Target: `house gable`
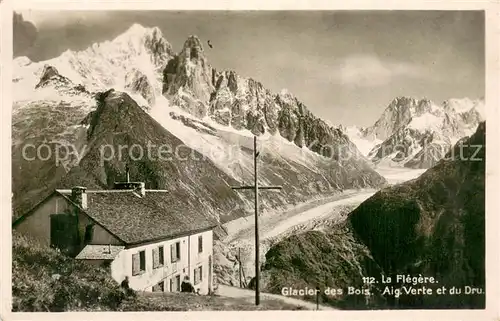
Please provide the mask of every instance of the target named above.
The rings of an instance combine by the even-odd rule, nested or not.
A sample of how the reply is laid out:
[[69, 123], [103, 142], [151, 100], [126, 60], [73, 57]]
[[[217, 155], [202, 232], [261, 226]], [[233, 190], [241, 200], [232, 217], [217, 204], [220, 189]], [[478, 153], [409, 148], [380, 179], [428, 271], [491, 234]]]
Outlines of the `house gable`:
[[51, 223], [51, 217], [58, 215], [72, 215], [73, 205], [68, 202], [67, 199], [55, 193], [53, 193], [29, 212], [14, 222], [13, 227], [21, 233], [28, 234], [42, 244], [47, 246], [51, 246]]
[[[66, 253], [75, 256], [86, 244], [107, 245], [122, 245], [125, 243], [94, 220], [75, 204], [67, 197], [57, 192], [54, 192], [30, 211], [14, 222], [13, 227], [18, 231], [23, 234], [29, 235], [41, 243], [42, 245], [58, 247]], [[91, 238], [86, 240], [89, 230]]]
[[116, 245], [122, 245], [126, 243], [119, 237], [90, 215], [76, 204], [66, 195], [57, 191], [56, 193], [66, 199], [68, 203], [72, 205], [78, 213], [80, 228], [83, 229], [83, 233], [85, 233], [89, 225], [92, 225], [92, 240], [86, 244], [103, 245], [111, 244]]

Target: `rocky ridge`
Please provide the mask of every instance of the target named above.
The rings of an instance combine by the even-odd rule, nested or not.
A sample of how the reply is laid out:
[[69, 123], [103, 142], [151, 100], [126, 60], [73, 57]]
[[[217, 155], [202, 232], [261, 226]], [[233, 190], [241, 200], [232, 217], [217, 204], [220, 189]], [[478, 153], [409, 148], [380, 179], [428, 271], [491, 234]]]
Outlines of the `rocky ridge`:
[[208, 117], [216, 123], [237, 130], [247, 130], [256, 135], [268, 134], [273, 135], [278, 134], [299, 147], [305, 147], [324, 156], [332, 156], [332, 151], [338, 146], [346, 145], [345, 150], [357, 158], [360, 154], [344, 132], [337, 128], [330, 126], [324, 121], [315, 116], [303, 103], [286, 90], [276, 94], [267, 89], [259, 82], [251, 78], [243, 78], [233, 71], [218, 71], [209, 65], [200, 40], [194, 36], [190, 36], [185, 43], [181, 52], [168, 62], [163, 74], [163, 93], [171, 101], [193, 116], [200, 118]]
[[[273, 245], [267, 253], [262, 275], [263, 291], [279, 293], [283, 287], [344, 289], [341, 294], [321, 296], [321, 301], [343, 309], [485, 309], [485, 187], [486, 125], [482, 121], [473, 135], [458, 142], [439, 162], [416, 179], [383, 189], [362, 203], [350, 213], [345, 221], [338, 222], [319, 231], [312, 231], [290, 236]], [[432, 277], [438, 282], [420, 281], [407, 285], [397, 279], [397, 275], [416, 277]], [[402, 287], [417, 289], [424, 287], [433, 290], [431, 294], [407, 294]], [[349, 287], [371, 292], [369, 297], [362, 292], [354, 295], [346, 295]], [[437, 294], [437, 289], [443, 287], [447, 289], [460, 289], [460, 293]], [[361, 282], [363, 277], [373, 277], [374, 283]], [[476, 294], [465, 293], [467, 287], [476, 289]], [[303, 298], [313, 301], [316, 297], [307, 295]], [[396, 291], [402, 291], [400, 296], [395, 295]], [[380, 282], [383, 275], [386, 283]]]
[[[241, 183], [251, 179], [253, 164], [248, 133], [256, 133], [262, 140], [262, 184], [278, 184], [283, 186], [283, 193], [267, 193], [261, 197], [263, 208], [275, 208], [288, 203], [294, 203], [339, 192], [344, 189], [381, 186], [386, 182], [359, 154], [358, 150], [343, 132], [328, 125], [308, 111], [306, 107], [289, 93], [274, 95], [261, 84], [253, 80], [241, 78], [235, 72], [217, 72], [209, 65], [198, 37], [189, 37], [180, 53], [175, 54], [158, 28], [145, 28], [135, 25], [115, 39], [97, 44], [79, 52], [67, 51], [59, 57], [43, 62], [32, 62], [24, 56], [15, 59], [15, 90], [14, 121], [15, 125], [13, 153], [20, 156], [14, 158], [15, 203], [22, 203], [15, 212], [19, 213], [35, 204], [42, 190], [54, 188], [60, 180], [86, 157], [90, 141], [91, 124], [97, 108], [95, 98], [112, 88], [127, 95], [188, 148], [203, 155], [215, 165], [221, 173]], [[75, 147], [71, 159], [63, 169], [54, 161], [26, 162], [21, 156], [21, 149], [26, 137], [32, 137], [31, 142], [36, 146], [59, 136], [65, 131], [66, 142]], [[248, 195], [242, 195], [232, 208], [224, 209], [224, 214], [229, 217], [248, 210]], [[225, 93], [229, 100], [239, 101], [230, 116], [229, 127], [222, 119], [228, 100], [222, 99]], [[51, 126], [48, 119], [54, 116], [64, 117], [64, 126]], [[36, 181], [26, 179], [28, 171], [39, 173]], [[69, 93], [69, 89], [83, 85], [86, 91]], [[48, 113], [38, 115], [33, 111], [45, 105]], [[155, 186], [163, 186], [167, 181], [158, 181]], [[140, 132], [150, 138], [157, 134]], [[107, 179], [102, 179], [98, 185], [107, 184]], [[156, 173], [147, 180], [156, 181]], [[142, 141], [141, 136], [129, 139]], [[201, 192], [196, 196], [204, 199]]]
[[415, 168], [429, 168], [436, 164], [457, 141], [463, 137], [471, 135], [476, 129], [480, 121], [485, 120], [484, 100], [458, 99], [449, 99], [438, 105], [427, 99], [417, 99], [409, 97], [397, 97], [389, 105], [374, 125], [362, 130], [362, 136], [367, 140], [382, 140], [368, 153], [367, 157], [376, 164], [394, 165]]

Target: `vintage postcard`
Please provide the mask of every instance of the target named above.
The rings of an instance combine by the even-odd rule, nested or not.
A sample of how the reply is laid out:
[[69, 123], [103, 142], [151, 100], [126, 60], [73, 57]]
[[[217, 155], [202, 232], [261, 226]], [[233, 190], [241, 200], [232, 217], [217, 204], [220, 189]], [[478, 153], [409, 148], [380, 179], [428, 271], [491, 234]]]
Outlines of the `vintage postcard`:
[[498, 41], [489, 38], [498, 28], [496, 7], [487, 2], [409, 7], [324, 7], [284, 6], [231, 8], [203, 6], [183, 8], [135, 4], [102, 5], [87, 2], [68, 8], [61, 4], [17, 5], [2, 3], [2, 89], [9, 156], [5, 158], [5, 183], [11, 180], [3, 227], [7, 239], [3, 284], [9, 284], [9, 296], [2, 297], [2, 315], [7, 321], [32, 312], [74, 312], [84, 320], [87, 312], [163, 312], [166, 319], [174, 312], [207, 312], [184, 317], [220, 319], [217, 311], [238, 311], [252, 319], [286, 312], [289, 317], [395, 318], [416, 317], [494, 319], [498, 303], [498, 221], [495, 214], [496, 164], [490, 157], [497, 144]]

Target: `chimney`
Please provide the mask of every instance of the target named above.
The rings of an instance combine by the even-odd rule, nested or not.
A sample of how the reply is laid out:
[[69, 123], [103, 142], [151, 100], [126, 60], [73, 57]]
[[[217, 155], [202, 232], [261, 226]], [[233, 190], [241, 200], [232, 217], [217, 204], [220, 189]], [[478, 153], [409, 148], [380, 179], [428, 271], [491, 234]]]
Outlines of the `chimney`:
[[137, 193], [141, 196], [145, 196], [145, 191], [146, 193], [145, 187], [145, 183], [143, 182], [115, 182], [114, 185], [114, 189], [123, 190], [132, 190]]
[[72, 190], [71, 197], [73, 201], [83, 209], [87, 209], [87, 198], [86, 187], [78, 186], [76, 186], [71, 189]]

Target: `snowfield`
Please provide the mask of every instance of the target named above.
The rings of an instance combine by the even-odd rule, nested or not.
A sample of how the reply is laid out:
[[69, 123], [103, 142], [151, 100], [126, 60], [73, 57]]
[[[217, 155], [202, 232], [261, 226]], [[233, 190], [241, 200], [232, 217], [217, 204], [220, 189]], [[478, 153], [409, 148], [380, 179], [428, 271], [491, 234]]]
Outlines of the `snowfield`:
[[378, 166], [374, 169], [381, 175], [384, 176], [390, 185], [398, 184], [407, 181], [414, 179], [418, 177], [428, 169], [415, 169], [400, 167], [390, 167]]
[[362, 154], [363, 156], [367, 156], [374, 147], [379, 144], [383, 142], [381, 139], [365, 137], [359, 128], [355, 126], [350, 126], [345, 129], [346, 133], [350, 139], [356, 146]]

